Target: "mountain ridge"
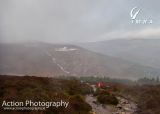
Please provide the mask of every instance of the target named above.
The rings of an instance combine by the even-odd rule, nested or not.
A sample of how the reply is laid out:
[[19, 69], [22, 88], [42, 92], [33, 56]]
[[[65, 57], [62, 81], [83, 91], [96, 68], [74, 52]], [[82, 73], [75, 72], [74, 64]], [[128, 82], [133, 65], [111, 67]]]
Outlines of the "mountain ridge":
[[154, 76], [152, 77], [159, 75], [160, 73], [157, 69], [153, 69], [152, 67], [148, 67], [136, 64], [135, 63], [126, 61], [112, 57], [97, 53], [93, 52], [78, 46], [66, 44], [58, 44], [38, 43], [20, 43], [16, 44], [0, 44], [0, 73], [3, 74], [9, 74], [30, 75], [47, 76], [51, 77], [63, 75], [66, 76], [97, 76], [104, 77], [124, 78], [135, 79], [143, 77], [151, 77], [150, 73], [154, 74]]

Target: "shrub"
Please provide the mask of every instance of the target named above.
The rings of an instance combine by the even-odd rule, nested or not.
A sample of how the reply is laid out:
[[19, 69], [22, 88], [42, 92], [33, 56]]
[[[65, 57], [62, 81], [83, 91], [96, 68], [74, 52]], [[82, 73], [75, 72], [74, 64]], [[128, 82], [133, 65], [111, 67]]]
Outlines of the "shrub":
[[103, 95], [110, 95], [110, 93], [106, 90], [102, 90], [104, 89], [97, 88], [96, 93], [95, 91], [94, 96]]
[[[83, 98], [83, 96], [80, 95], [75, 95], [71, 97], [71, 101], [70, 102], [72, 107], [78, 112], [79, 112], [79, 114], [81, 114], [81, 113], [83, 114], [84, 113], [86, 114], [88, 112], [92, 110], [91, 106], [85, 102], [85, 99]], [[82, 112], [84, 112], [82, 113]]]
[[98, 95], [97, 97], [97, 101], [102, 104], [106, 104], [117, 105], [118, 103], [118, 99], [113, 95], [107, 95], [101, 94], [103, 95]]

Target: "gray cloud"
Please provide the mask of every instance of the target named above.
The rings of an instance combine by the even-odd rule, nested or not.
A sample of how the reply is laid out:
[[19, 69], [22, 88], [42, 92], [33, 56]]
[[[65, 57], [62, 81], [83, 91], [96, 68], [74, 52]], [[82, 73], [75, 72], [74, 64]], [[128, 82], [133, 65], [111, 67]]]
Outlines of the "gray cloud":
[[[160, 15], [159, 13], [160, 7], [158, 6], [160, 3], [158, 0], [147, 0], [149, 1], [141, 0], [96, 0], [0, 0], [0, 41], [6, 41], [10, 42], [19, 41], [29, 41], [31, 40], [51, 42], [55, 43], [60, 42], [78, 42], [95, 41], [111, 39], [116, 38], [133, 38], [133, 36], [143, 38], [147, 38], [151, 36], [155, 36], [159, 39], [160, 21], [159, 22]], [[129, 14], [130, 10], [136, 6], [142, 9], [142, 12], [139, 16], [142, 18], [153, 18], [154, 23], [150, 25], [135, 25], [130, 23], [130, 19]]]

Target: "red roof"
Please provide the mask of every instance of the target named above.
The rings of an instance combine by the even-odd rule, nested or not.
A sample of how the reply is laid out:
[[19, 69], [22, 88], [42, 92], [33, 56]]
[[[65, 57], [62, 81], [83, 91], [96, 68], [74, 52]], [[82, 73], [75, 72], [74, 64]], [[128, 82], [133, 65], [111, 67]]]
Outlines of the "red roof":
[[98, 87], [102, 87], [106, 85], [102, 82], [100, 82], [96, 83], [97, 88]]

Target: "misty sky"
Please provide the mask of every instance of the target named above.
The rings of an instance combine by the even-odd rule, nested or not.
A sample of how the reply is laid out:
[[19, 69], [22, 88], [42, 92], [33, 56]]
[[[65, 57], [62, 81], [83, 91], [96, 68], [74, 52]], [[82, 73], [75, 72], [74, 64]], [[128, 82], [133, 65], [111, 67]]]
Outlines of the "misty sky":
[[[21, 41], [42, 41], [55, 43], [70, 42], [88, 42], [106, 40], [110, 39], [125, 38], [160, 38], [160, 6], [159, 8], [160, 0], [0, 0], [0, 41], [12, 42]], [[137, 7], [141, 10], [137, 17], [137, 18], [142, 19], [152, 19], [154, 24], [149, 24], [143, 25], [141, 24], [137, 25], [135, 24], [131, 24], [130, 10], [135, 7]]]

